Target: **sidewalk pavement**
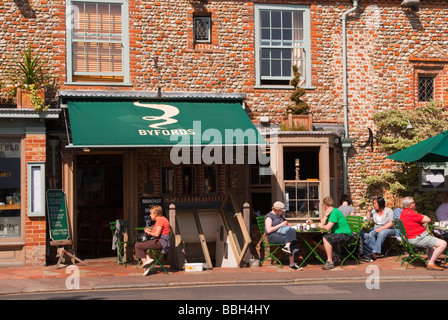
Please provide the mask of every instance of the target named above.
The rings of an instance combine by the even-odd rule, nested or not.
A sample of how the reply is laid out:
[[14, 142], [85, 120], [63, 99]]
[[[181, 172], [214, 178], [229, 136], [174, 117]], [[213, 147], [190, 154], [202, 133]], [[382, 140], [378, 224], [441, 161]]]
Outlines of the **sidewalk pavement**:
[[114, 263], [115, 258], [108, 258], [85, 260], [87, 265], [77, 263], [75, 268], [69, 265], [56, 269], [56, 265], [52, 265], [40, 267], [26, 266], [0, 267], [0, 295], [73, 290], [74, 278], [79, 274], [79, 290], [98, 290], [155, 287], [169, 287], [186, 286], [256, 284], [260, 283], [271, 284], [275, 283], [279, 284], [306, 283], [318, 281], [366, 281], [375, 271], [381, 280], [400, 280], [404, 281], [417, 280], [448, 279], [448, 269], [441, 271], [428, 271], [420, 262], [405, 269], [405, 263], [402, 267], [400, 261], [396, 262], [397, 256], [392, 256], [369, 263], [361, 262], [358, 267], [354, 260], [348, 260], [342, 269], [339, 265], [333, 270], [324, 271], [321, 264], [313, 262], [304, 267], [302, 271], [291, 270], [286, 266], [272, 265], [268, 261], [261, 267], [227, 268], [215, 268], [198, 272], [187, 272], [183, 270], [173, 270], [166, 266], [168, 274], [164, 273], [160, 267], [156, 266], [148, 276], [142, 276], [142, 268], [136, 269], [136, 264], [129, 264], [125, 267]]

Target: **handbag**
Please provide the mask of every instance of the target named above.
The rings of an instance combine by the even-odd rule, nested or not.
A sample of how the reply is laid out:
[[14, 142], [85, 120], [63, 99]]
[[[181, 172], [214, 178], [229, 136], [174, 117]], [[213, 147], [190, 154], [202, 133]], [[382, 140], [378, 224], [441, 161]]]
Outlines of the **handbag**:
[[148, 234], [144, 233], [139, 233], [136, 235], [135, 242], [142, 242], [150, 240], [150, 236]]

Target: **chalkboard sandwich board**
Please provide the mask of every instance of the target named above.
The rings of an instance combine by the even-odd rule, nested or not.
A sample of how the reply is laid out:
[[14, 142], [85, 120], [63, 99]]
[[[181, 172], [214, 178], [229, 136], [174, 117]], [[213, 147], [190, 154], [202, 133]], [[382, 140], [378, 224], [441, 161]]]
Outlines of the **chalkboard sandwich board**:
[[49, 233], [51, 240], [60, 244], [60, 245], [67, 244], [71, 243], [70, 238], [69, 226], [68, 222], [65, 193], [61, 190], [47, 190], [47, 206], [49, 226]]

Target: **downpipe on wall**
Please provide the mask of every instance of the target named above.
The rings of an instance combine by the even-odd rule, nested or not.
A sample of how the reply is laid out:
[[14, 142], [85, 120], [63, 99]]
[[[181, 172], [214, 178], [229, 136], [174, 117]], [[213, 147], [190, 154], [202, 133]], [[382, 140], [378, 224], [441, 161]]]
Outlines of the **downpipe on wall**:
[[343, 50], [343, 99], [344, 121], [344, 138], [341, 139], [342, 144], [343, 156], [343, 191], [346, 195], [347, 191], [347, 154], [349, 149], [352, 145], [353, 139], [349, 137], [348, 118], [348, 105], [347, 70], [347, 45], [346, 24], [347, 16], [351, 13], [357, 10], [358, 6], [358, 0], [353, 0], [353, 8], [347, 11], [341, 16], [342, 24]]

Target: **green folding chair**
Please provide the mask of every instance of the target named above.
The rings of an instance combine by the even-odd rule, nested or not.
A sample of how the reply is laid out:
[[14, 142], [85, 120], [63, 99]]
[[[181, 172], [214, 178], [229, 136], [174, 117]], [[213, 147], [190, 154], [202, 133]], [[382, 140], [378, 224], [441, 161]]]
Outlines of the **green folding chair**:
[[345, 258], [341, 261], [341, 267], [343, 267], [344, 262], [351, 257], [355, 259], [358, 266], [359, 266], [359, 261], [356, 254], [358, 247], [361, 230], [362, 230], [363, 218], [362, 216], [358, 216], [348, 215], [346, 218], [352, 232], [352, 238], [350, 242], [341, 245], [344, 250], [345, 250], [346, 254]]
[[[147, 251], [148, 255], [154, 259], [154, 262], [151, 267], [150, 272], [154, 269], [156, 265], [158, 265], [162, 268], [164, 272], [168, 274], [168, 272], [164, 266], [162, 262], [163, 257], [164, 259], [164, 254], [162, 254], [162, 250], [160, 249], [147, 249]], [[170, 239], [171, 239], [173, 235], [173, 230], [171, 226], [170, 228]], [[141, 264], [141, 259], [138, 259], [138, 262], [136, 268], [137, 270]]]
[[394, 221], [394, 225], [396, 229], [398, 229], [401, 235], [402, 242], [402, 246], [404, 250], [408, 255], [402, 260], [401, 267], [407, 261], [406, 269], [408, 268], [409, 264], [416, 260], [419, 261], [423, 262], [425, 266], [427, 265], [427, 261], [422, 257], [421, 256], [424, 252], [425, 254], [426, 249], [424, 248], [417, 247], [409, 243], [409, 240], [403, 223], [401, 219], [395, 219]]
[[162, 262], [162, 258], [164, 258], [164, 254], [162, 254], [162, 250], [150, 249], [148, 249], [149, 256], [153, 256], [152, 257], [154, 260], [154, 262], [150, 270], [151, 271], [156, 267], [154, 266], [158, 265], [162, 268], [164, 272], [168, 274], [168, 272], [165, 268]]
[[[124, 258], [124, 249], [125, 247], [129, 247], [129, 245], [133, 246], [134, 242], [132, 241], [121, 241], [117, 240], [119, 241], [115, 241], [115, 245], [117, 252], [117, 256], [115, 260], [114, 264], [123, 264], [126, 268], [127, 264]], [[111, 223], [110, 221], [110, 227], [112, 234], [112, 239], [113, 239], [117, 228], [116, 227], [117, 222], [116, 221], [112, 221]], [[125, 221], [121, 222], [125, 225], [121, 226], [126, 230], [128, 229], [128, 221]]]
[[279, 263], [281, 268], [283, 268], [283, 264], [282, 263], [276, 256], [277, 251], [285, 245], [283, 244], [277, 244], [269, 243], [266, 237], [266, 241], [265, 239], [266, 235], [265, 234], [265, 225], [264, 216], [258, 216], [256, 218], [261, 238], [262, 243], [262, 247], [263, 247], [266, 254], [266, 257], [260, 262], [260, 266], [262, 266], [265, 261], [269, 258], [271, 258], [271, 263], [272, 265], [276, 261]]

